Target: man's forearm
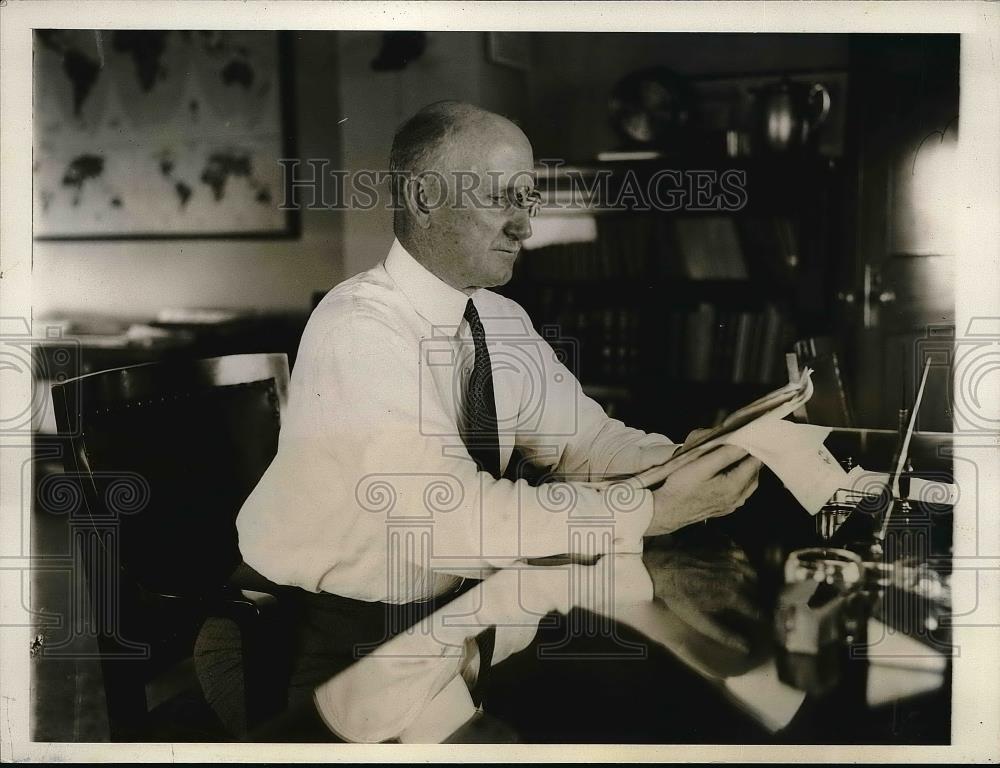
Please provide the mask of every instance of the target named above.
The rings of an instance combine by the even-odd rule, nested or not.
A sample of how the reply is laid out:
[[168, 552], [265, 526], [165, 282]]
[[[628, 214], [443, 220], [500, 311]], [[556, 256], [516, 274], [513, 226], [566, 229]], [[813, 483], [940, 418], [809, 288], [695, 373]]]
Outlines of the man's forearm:
[[[433, 556], [429, 564], [435, 570], [462, 573], [478, 567], [505, 568], [525, 559], [564, 554], [587, 556], [641, 551], [642, 537], [650, 525], [654, 510], [652, 495], [648, 490], [615, 487], [601, 492], [572, 482], [548, 483], [533, 487], [523, 480], [517, 482], [481, 477], [478, 483], [467, 483], [463, 514], [457, 515], [459, 508], [435, 521]], [[478, 485], [478, 493], [470, 492]]]
[[567, 478], [595, 481], [635, 474], [647, 468], [643, 464], [641, 456], [643, 449], [655, 446], [674, 446], [672, 442], [664, 436], [656, 433], [648, 433], [627, 426], [619, 421], [604, 417], [597, 426], [579, 439], [570, 441], [563, 455], [559, 468], [565, 468]]

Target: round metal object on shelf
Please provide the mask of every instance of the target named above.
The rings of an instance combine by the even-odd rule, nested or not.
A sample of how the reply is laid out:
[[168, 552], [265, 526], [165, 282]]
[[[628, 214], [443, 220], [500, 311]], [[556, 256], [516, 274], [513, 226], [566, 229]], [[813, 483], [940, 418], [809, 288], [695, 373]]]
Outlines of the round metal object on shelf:
[[693, 102], [686, 81], [671, 70], [661, 67], [655, 67], [630, 73], [620, 80], [613, 89], [609, 102], [611, 124], [627, 145], [634, 147], [668, 148], [671, 143], [679, 138], [691, 119]]

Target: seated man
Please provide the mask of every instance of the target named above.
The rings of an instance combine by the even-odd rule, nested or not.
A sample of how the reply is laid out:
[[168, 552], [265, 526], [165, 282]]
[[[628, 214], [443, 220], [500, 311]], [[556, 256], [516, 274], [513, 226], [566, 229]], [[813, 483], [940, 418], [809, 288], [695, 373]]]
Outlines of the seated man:
[[[422, 109], [398, 130], [391, 150], [395, 239], [384, 262], [334, 287], [314, 311], [302, 337], [275, 459], [238, 515], [239, 545], [247, 563], [271, 581], [296, 587], [301, 613], [294, 649], [290, 699], [292, 709], [308, 705], [314, 689], [370, 650], [435, 610], [486, 574], [534, 558], [565, 554], [585, 556], [642, 551], [643, 537], [667, 533], [738, 508], [755, 489], [760, 463], [736, 447], [724, 446], [678, 470], [660, 488], [624, 495], [589, 487], [586, 482], [638, 472], [665, 461], [677, 447], [661, 435], [647, 434], [611, 419], [587, 396], [518, 304], [487, 289], [507, 283], [523, 241], [532, 235], [530, 217], [538, 202], [532, 181], [533, 150], [523, 131], [503, 117], [461, 102], [438, 102]], [[536, 485], [503, 477], [515, 450], [560, 481]], [[650, 582], [638, 559], [640, 572], [629, 577]], [[478, 661], [488, 666], [488, 641]]]

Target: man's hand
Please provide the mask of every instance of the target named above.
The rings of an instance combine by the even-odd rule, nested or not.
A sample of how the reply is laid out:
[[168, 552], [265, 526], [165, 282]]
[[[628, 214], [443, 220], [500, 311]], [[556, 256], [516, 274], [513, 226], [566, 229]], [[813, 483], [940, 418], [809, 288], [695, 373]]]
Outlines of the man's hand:
[[689, 445], [712, 430], [708, 428], [696, 428], [688, 434], [684, 442], [684, 447]]
[[737, 447], [725, 445], [712, 450], [672, 473], [660, 487], [653, 491], [654, 515], [645, 535], [652, 536], [673, 532], [693, 523], [729, 514], [742, 505], [756, 489], [761, 462]]
[[753, 631], [760, 619], [756, 604], [756, 575], [744, 552], [734, 545], [709, 548], [677, 546], [653, 546], [644, 553], [643, 560], [653, 582], [655, 599], [664, 602], [674, 614], [697, 632], [732, 649], [749, 653], [753, 644]]
[[[648, 469], [665, 464], [681, 446], [670, 443], [657, 443], [644, 446], [639, 449], [635, 466], [626, 467], [626, 474], [639, 474]], [[694, 429], [687, 436], [683, 444], [686, 447], [703, 435], [711, 431], [710, 429]]]

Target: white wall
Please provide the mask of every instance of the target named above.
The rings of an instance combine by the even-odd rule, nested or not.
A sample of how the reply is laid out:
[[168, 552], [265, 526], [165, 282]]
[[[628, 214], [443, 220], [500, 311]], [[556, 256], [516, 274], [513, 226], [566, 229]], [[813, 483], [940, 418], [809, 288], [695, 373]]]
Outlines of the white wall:
[[[36, 242], [33, 249], [32, 294], [35, 317], [55, 313], [99, 313], [127, 317], [146, 317], [167, 306], [280, 309], [309, 309], [313, 291], [328, 288], [340, 279], [344, 214], [332, 211], [303, 211], [301, 240], [216, 240]], [[333, 33], [304, 33], [295, 35], [295, 73], [299, 156], [328, 158], [335, 164], [340, 153], [337, 54]]]

